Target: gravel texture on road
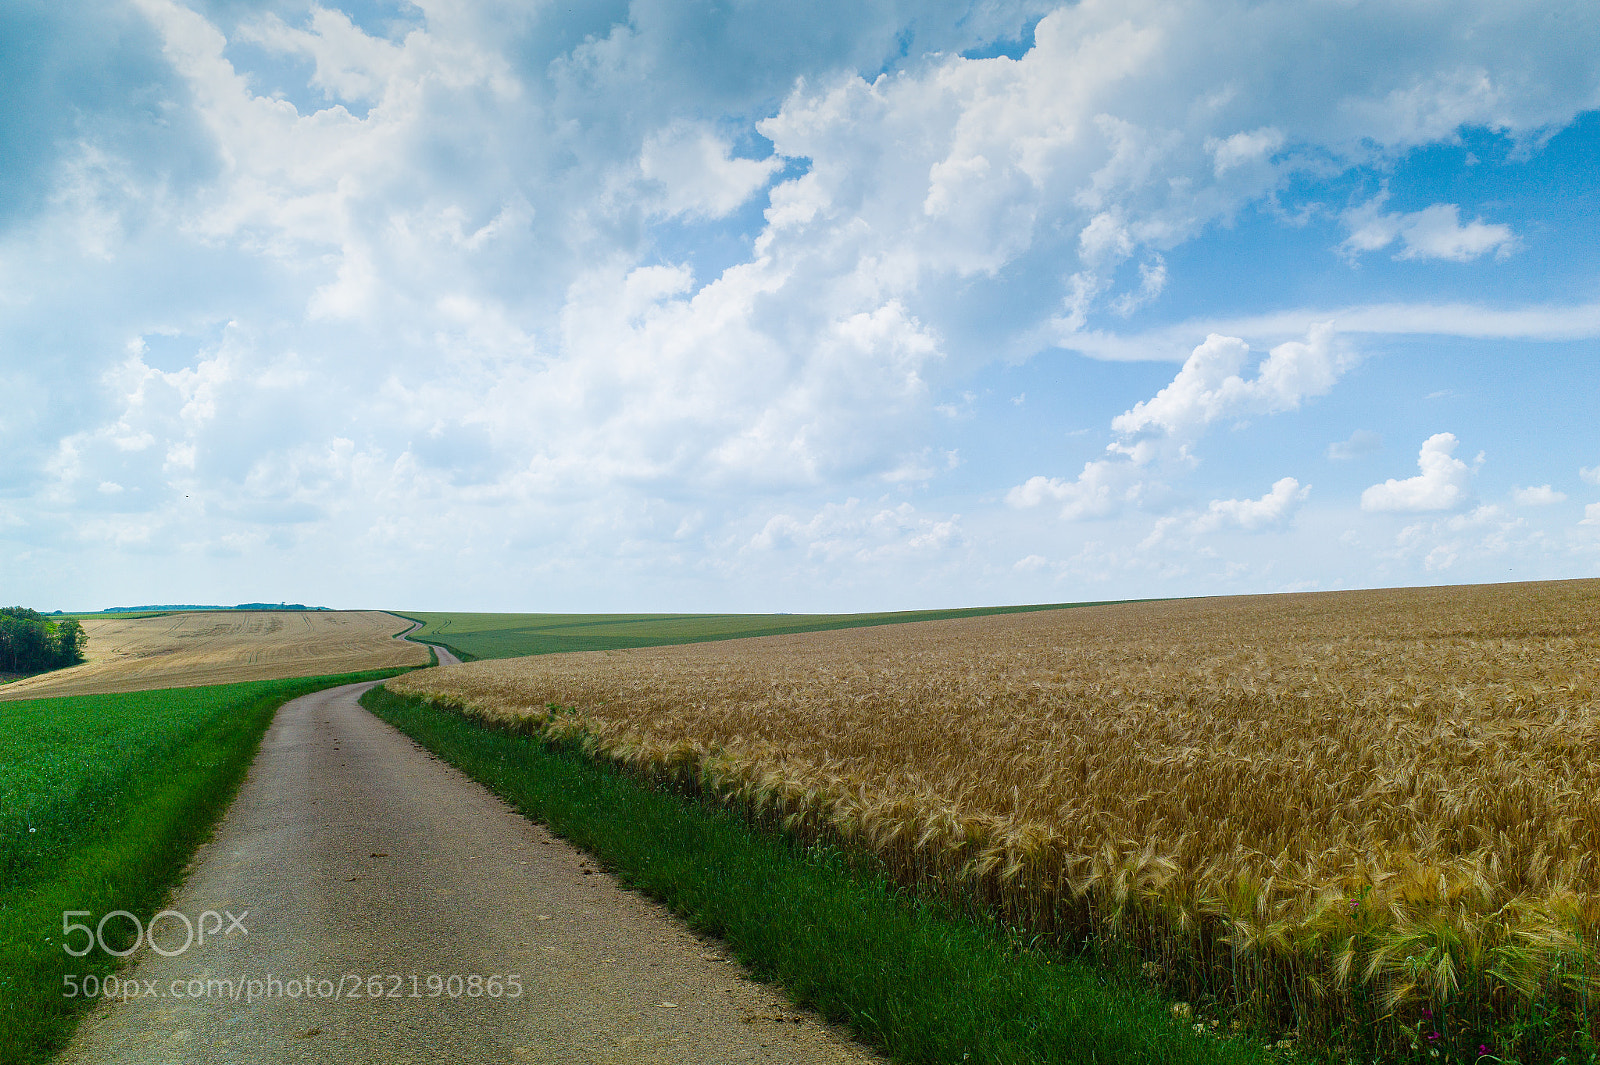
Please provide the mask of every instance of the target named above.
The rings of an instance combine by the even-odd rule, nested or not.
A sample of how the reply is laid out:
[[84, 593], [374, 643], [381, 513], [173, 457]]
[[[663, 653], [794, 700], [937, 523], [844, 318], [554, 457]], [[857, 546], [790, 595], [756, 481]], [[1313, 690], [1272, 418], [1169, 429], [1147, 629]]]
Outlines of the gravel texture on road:
[[[198, 923], [207, 912], [238, 917], [244, 931], [217, 932], [170, 958], [146, 949], [125, 972], [141, 993], [124, 1001], [104, 1001], [84, 1022], [62, 1060], [73, 1063], [252, 1062], [830, 1062], [879, 1060], [838, 1030], [791, 1008], [777, 991], [748, 979], [716, 942], [695, 936], [658, 905], [624, 889], [575, 850], [357, 705], [362, 683], [314, 693], [282, 707], [241, 792], [168, 908]], [[156, 942], [172, 952], [184, 939], [181, 922], [165, 918]], [[469, 994], [470, 978], [499, 977], [500, 996]], [[511, 998], [512, 975], [522, 992]]]

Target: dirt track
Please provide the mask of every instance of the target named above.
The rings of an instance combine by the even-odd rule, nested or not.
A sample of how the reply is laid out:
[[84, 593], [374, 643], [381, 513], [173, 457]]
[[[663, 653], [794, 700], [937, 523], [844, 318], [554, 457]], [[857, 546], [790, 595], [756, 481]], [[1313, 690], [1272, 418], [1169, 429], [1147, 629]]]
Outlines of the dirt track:
[[[621, 888], [570, 848], [358, 706], [362, 684], [304, 696], [280, 710], [241, 793], [169, 908], [194, 918], [207, 910], [242, 914], [247, 933], [216, 937], [171, 959], [147, 951], [129, 975], [161, 992], [103, 1006], [84, 1023], [63, 1061], [106, 1062], [828, 1062], [873, 1060], [869, 1054], [811, 1018], [797, 1015], [773, 991], [745, 979], [714, 943], [697, 938], [657, 906]], [[170, 998], [172, 981], [312, 978], [349, 990], [351, 978], [398, 975], [399, 997], [230, 999], [224, 992], [197, 998]], [[521, 998], [429, 997], [428, 976], [520, 975]], [[161, 942], [170, 949], [183, 940], [176, 923]]]
[[[437, 658], [437, 665], [461, 664], [461, 660], [455, 654], [444, 647], [434, 644], [418, 643], [421, 647], [431, 647]], [[408, 642], [418, 642], [411, 639], [413, 634], [424, 627], [422, 622], [413, 622], [411, 627], [403, 632], [396, 635], [396, 639]]]

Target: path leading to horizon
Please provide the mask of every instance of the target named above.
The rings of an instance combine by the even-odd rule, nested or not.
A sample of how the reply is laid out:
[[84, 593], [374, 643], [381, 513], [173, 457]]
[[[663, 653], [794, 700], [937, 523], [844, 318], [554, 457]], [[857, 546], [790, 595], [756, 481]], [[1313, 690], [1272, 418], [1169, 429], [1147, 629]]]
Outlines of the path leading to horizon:
[[[126, 972], [142, 993], [126, 1002], [103, 1003], [81, 1026], [63, 1062], [257, 1062], [834, 1062], [875, 1060], [845, 1035], [789, 1008], [779, 993], [746, 978], [715, 942], [695, 936], [659, 906], [619, 886], [570, 847], [358, 705], [365, 683], [315, 692], [282, 707], [234, 804], [168, 907], [195, 920], [206, 911], [239, 915], [245, 932], [216, 936], [170, 959], [148, 951]], [[466, 979], [519, 976], [520, 997], [469, 996]], [[291, 980], [318, 982], [317, 997], [289, 997]], [[170, 949], [183, 937], [175, 923], [160, 940]], [[261, 981], [264, 997], [248, 1001], [250, 979]]]
[[[414, 635], [424, 627], [424, 623], [419, 621], [411, 621], [411, 627], [395, 635], [395, 639], [416, 644], [433, 650], [437, 657], [437, 666], [462, 664], [462, 660], [452, 652], [443, 646], [413, 639]], [[397, 615], [390, 615], [396, 617], [400, 620], [411, 620]]]

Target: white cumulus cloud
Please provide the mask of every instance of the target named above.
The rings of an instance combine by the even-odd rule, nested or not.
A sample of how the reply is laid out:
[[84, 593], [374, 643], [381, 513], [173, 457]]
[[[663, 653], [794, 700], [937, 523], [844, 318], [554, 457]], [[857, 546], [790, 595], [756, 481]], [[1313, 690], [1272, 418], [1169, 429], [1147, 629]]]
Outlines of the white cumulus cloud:
[[1249, 379], [1242, 375], [1251, 349], [1242, 339], [1213, 334], [1195, 348], [1174, 380], [1154, 397], [1141, 402], [1112, 421], [1112, 428], [1124, 436], [1152, 431], [1174, 436], [1191, 437], [1219, 418], [1279, 413], [1297, 409], [1305, 399], [1326, 394], [1356, 360], [1336, 343], [1332, 325], [1324, 324], [1312, 328], [1307, 340], [1288, 342], [1274, 347]]
[[660, 212], [669, 215], [691, 215], [714, 219], [724, 217], [747, 201], [783, 164], [779, 157], [757, 160], [732, 157], [731, 146], [706, 128], [687, 123], [677, 123], [646, 138], [639, 160], [639, 169], [645, 180], [660, 186]]
[[1381, 210], [1387, 197], [1385, 193], [1364, 204], [1345, 213], [1342, 220], [1351, 233], [1340, 248], [1349, 257], [1383, 249], [1398, 241], [1402, 245], [1395, 259], [1434, 259], [1461, 262], [1470, 261], [1492, 251], [1502, 258], [1516, 249], [1517, 238], [1510, 226], [1476, 220], [1462, 224], [1458, 205], [1441, 203], [1411, 213], [1386, 213]]
[[1285, 138], [1283, 132], [1271, 127], [1264, 127], [1254, 131], [1237, 133], [1224, 139], [1211, 138], [1206, 141], [1206, 148], [1213, 156], [1215, 173], [1219, 178], [1228, 171], [1245, 165], [1264, 161], [1284, 144]]
[[1472, 468], [1452, 455], [1459, 442], [1452, 433], [1439, 433], [1428, 438], [1422, 445], [1418, 458], [1419, 476], [1405, 479], [1391, 479], [1366, 489], [1361, 496], [1361, 509], [1371, 512], [1419, 512], [1449, 510], [1461, 506], [1469, 499]]
[[1556, 504], [1566, 500], [1567, 496], [1563, 493], [1556, 490], [1549, 484], [1532, 487], [1514, 487], [1512, 493], [1514, 501], [1520, 505], [1527, 506], [1538, 506]]
[[[1314, 326], [1306, 340], [1276, 345], [1247, 378], [1245, 373], [1252, 349], [1242, 339], [1213, 334], [1195, 348], [1170, 385], [1111, 420], [1111, 429], [1122, 438], [1108, 446], [1109, 457], [1085, 463], [1075, 479], [1037, 475], [1009, 490], [1005, 502], [1016, 508], [1032, 507], [1048, 501], [1059, 503], [1064, 520], [1109, 516], [1128, 505], [1137, 505], [1160, 494], [1163, 487], [1157, 479], [1166, 470], [1193, 466], [1192, 446], [1211, 423], [1223, 418], [1280, 413], [1297, 409], [1305, 399], [1328, 393], [1355, 358], [1339, 347], [1331, 325]], [[1284, 492], [1304, 492], [1293, 478], [1284, 478], [1262, 500], [1221, 500], [1213, 504], [1216, 527], [1226, 524], [1252, 528], [1271, 523], [1275, 509], [1285, 504]]]
[[1060, 503], [1062, 519], [1069, 520], [1108, 516], [1126, 504], [1136, 502], [1142, 492], [1141, 471], [1135, 463], [1124, 459], [1106, 459], [1087, 462], [1076, 479], [1052, 478], [1036, 475], [1009, 490], [1005, 501], [1013, 507], [1028, 508], [1049, 501]]
[[1283, 477], [1274, 483], [1270, 491], [1257, 499], [1224, 499], [1211, 501], [1206, 512], [1195, 520], [1194, 529], [1198, 532], [1208, 532], [1230, 527], [1251, 531], [1282, 525], [1292, 514], [1295, 508], [1309, 496], [1311, 485], [1302, 486], [1294, 477]]
[[329, 100], [349, 101], [378, 101], [403, 62], [403, 50], [385, 39], [369, 36], [357, 27], [344, 12], [321, 7], [313, 7], [308, 30], [291, 28], [275, 14], [267, 14], [260, 21], [241, 25], [235, 33], [236, 39], [255, 43], [270, 51], [304, 56], [314, 61], [315, 69], [309, 83], [323, 92]]

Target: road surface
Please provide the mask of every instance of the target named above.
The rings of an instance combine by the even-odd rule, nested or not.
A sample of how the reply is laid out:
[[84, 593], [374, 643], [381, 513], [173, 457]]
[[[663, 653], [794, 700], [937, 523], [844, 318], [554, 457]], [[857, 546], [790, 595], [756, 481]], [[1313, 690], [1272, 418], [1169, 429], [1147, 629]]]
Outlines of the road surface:
[[[411, 627], [395, 635], [395, 639], [407, 642], [413, 642], [425, 647], [431, 647], [437, 657], [437, 665], [461, 664], [460, 658], [444, 647], [436, 644], [430, 644], [420, 640], [413, 640], [412, 635], [424, 627], [423, 622], [413, 621]], [[410, 620], [394, 615], [390, 616], [396, 616], [398, 620]]]
[[[366, 683], [306, 695], [281, 709], [239, 795], [168, 908], [211, 929], [206, 940], [168, 958], [146, 949], [127, 973], [139, 995], [100, 1006], [85, 1020], [63, 1060], [74, 1063], [249, 1062], [834, 1062], [875, 1060], [841, 1033], [791, 1009], [771, 989], [746, 979], [715, 942], [696, 937], [657, 905], [623, 889], [569, 847], [357, 705]], [[156, 942], [175, 953], [185, 937], [179, 920], [165, 918]]]

